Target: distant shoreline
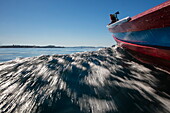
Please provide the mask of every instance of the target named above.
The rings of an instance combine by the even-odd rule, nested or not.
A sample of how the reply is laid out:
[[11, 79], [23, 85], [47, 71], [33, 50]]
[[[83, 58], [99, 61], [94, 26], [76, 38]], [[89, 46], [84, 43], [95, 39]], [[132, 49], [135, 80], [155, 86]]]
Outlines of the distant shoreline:
[[3, 46], [0, 46], [0, 48], [102, 48], [104, 47], [100, 47], [86, 46], [79, 46], [71, 47], [57, 46], [50, 45], [46, 46], [38, 46], [24, 45], [7, 45]]
[[66, 48], [62, 46], [51, 46], [53, 45], [45, 46], [36, 46], [22, 45], [7, 45], [5, 46], [0, 46], [0, 48]]

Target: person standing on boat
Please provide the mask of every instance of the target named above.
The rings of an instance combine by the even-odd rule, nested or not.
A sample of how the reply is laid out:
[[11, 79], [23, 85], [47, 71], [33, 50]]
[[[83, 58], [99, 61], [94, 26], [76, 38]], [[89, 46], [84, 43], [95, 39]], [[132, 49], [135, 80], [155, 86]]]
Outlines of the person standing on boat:
[[119, 12], [114, 13], [116, 14], [110, 14], [110, 17], [111, 23], [109, 23], [109, 25], [119, 20], [117, 17], [117, 14], [119, 14]]

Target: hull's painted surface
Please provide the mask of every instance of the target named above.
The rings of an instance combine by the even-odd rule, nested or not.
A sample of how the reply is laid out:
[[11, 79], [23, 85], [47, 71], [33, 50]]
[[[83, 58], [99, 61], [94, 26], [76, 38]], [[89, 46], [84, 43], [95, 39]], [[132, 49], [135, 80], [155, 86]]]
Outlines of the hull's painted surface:
[[136, 58], [141, 61], [146, 63], [153, 64], [159, 67], [162, 67], [170, 72], [170, 0], [168, 1], [148, 10], [131, 18], [131, 20], [127, 22], [123, 23], [112, 28], [109, 28], [109, 31], [113, 33], [114, 38], [118, 44], [120, 46], [124, 48]]
[[119, 39], [120, 40], [131, 43], [138, 44], [142, 45], [155, 46], [170, 47], [170, 27], [165, 27], [167, 28], [162, 28], [147, 30], [141, 31], [127, 32], [113, 33], [113, 36]]
[[135, 44], [130, 43], [122, 41], [116, 38], [115, 39], [119, 46], [129, 49], [133, 51], [139, 52], [139, 53], [150, 56], [159, 58], [163, 59], [168, 60], [170, 61], [170, 50], [169, 50], [170, 48], [164, 49], [165, 48], [154, 47], [146, 46]]
[[136, 44], [134, 44], [122, 41], [116, 38], [115, 39], [115, 40], [119, 46], [123, 47], [125, 49], [134, 57], [140, 61], [148, 64], [151, 64], [164, 69], [170, 72], [170, 47], [169, 49], [167, 48], [168, 49], [154, 47], [150, 47]]

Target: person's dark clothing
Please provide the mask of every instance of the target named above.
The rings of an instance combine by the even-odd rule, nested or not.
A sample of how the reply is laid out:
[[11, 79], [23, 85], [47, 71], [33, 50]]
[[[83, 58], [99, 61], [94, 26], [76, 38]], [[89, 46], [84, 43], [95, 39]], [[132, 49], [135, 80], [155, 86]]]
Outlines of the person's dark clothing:
[[110, 14], [111, 23], [109, 25], [117, 21], [115, 14]]

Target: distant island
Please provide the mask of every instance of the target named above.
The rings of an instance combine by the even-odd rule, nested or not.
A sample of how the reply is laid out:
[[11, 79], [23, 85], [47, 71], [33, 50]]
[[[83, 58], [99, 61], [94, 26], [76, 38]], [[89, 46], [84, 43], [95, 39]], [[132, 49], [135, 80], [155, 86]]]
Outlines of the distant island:
[[0, 46], [0, 48], [103, 48], [105, 47], [100, 47], [86, 46], [79, 46], [71, 47], [57, 46], [52, 45], [44, 46], [28, 45], [3, 45], [5, 46]]
[[30, 45], [7, 45], [3, 46], [0, 46], [0, 48], [66, 48], [62, 46], [55, 46], [51, 45], [45, 46], [38, 46], [32, 45], [34, 46]]

